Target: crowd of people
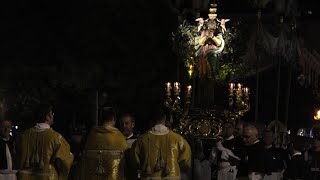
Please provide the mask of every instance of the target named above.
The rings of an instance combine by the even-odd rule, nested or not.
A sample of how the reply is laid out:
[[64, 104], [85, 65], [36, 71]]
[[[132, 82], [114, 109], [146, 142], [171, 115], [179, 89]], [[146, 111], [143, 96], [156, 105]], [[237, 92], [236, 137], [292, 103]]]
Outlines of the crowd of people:
[[[248, 179], [253, 180], [308, 179], [320, 179], [319, 165], [320, 161], [320, 140], [313, 138], [308, 149], [306, 138], [297, 136], [291, 138], [287, 146], [278, 146], [274, 142], [274, 130], [266, 128], [260, 132], [257, 127], [251, 124], [240, 123], [236, 126], [233, 122], [225, 121], [222, 125], [222, 131], [221, 138], [217, 140], [209, 140], [190, 138], [185, 138], [171, 130], [170, 124], [167, 120], [167, 113], [161, 107], [155, 111], [151, 119], [153, 123], [151, 128], [143, 134], [135, 133], [135, 118], [133, 114], [125, 113], [119, 117], [120, 129], [116, 128], [117, 119], [115, 111], [111, 108], [102, 108], [102, 125], [93, 127], [86, 136], [79, 135], [73, 142], [69, 142], [60, 134], [51, 128], [54, 122], [54, 114], [50, 105], [42, 105], [36, 110], [36, 125], [22, 132], [15, 138], [11, 137], [10, 133], [13, 125], [10, 119], [2, 118], [0, 122], [0, 180], [12, 180], [16, 179], [29, 180], [64, 180], [68, 179], [81, 180], [94, 179], [98, 180], [147, 179], [158, 179], [209, 180], [214, 179], [223, 180]], [[213, 146], [207, 147], [203, 142], [212, 141]]]

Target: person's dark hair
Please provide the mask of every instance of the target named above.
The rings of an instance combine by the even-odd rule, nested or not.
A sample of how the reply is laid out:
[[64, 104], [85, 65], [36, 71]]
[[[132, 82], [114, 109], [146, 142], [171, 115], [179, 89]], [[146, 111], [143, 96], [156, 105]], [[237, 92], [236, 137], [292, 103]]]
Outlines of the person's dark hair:
[[265, 130], [264, 128], [263, 134], [268, 133], [273, 133], [271, 134], [275, 133], [270, 129], [266, 128]]
[[112, 107], [106, 107], [102, 109], [102, 121], [104, 122], [108, 122], [112, 120], [112, 119], [116, 117], [116, 114]]
[[13, 113], [11, 111], [7, 111], [0, 116], [0, 121], [9, 121], [13, 123], [14, 119]]
[[154, 117], [152, 118], [154, 122], [158, 122], [162, 120], [166, 117], [167, 111], [165, 108], [161, 107], [156, 109], [155, 109], [152, 116]]
[[293, 149], [301, 152], [305, 150], [306, 144], [306, 139], [303, 137], [302, 137], [299, 136], [295, 137], [291, 145], [292, 145]]
[[130, 117], [132, 122], [135, 122], [135, 115], [133, 113], [129, 112], [125, 112], [121, 114], [120, 119], [121, 120], [126, 117]]
[[50, 110], [51, 112], [53, 108], [52, 105], [48, 104], [39, 104], [38, 106], [37, 104], [36, 111], [36, 122], [40, 123], [44, 123], [46, 121], [46, 117], [50, 112]]

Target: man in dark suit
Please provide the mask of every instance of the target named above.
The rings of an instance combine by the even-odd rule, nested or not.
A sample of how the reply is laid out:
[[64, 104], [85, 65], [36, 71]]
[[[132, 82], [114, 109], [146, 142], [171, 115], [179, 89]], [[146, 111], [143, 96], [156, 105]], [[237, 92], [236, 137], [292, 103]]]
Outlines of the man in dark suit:
[[130, 147], [131, 147], [133, 143], [137, 138], [137, 134], [138, 133], [134, 132], [135, 124], [135, 118], [133, 114], [131, 113], [125, 113], [120, 116], [121, 129], [122, 133], [125, 137], [129, 146]]
[[12, 127], [12, 123], [10, 120], [6, 119], [1, 119], [3, 120], [0, 120], [0, 166], [0, 180], [4, 179], [9, 180], [17, 179], [16, 178], [16, 171], [12, 170], [14, 169], [13, 162], [13, 150], [12, 152], [13, 146], [13, 141], [10, 135], [10, 134]]
[[306, 164], [304, 160], [304, 156], [302, 154], [305, 148], [305, 141], [304, 137], [299, 137], [299, 136], [294, 139], [294, 140], [289, 146], [289, 150], [291, 154], [291, 158], [288, 163], [288, 166], [284, 173], [284, 179], [287, 180], [298, 180], [305, 179], [306, 171], [305, 172], [306, 166]]
[[264, 179], [262, 178], [267, 174], [271, 175], [272, 159], [272, 155], [264, 148], [264, 144], [263, 143], [259, 141], [258, 131], [256, 127], [252, 125], [247, 125], [243, 130], [243, 137], [244, 143], [247, 147], [246, 151], [247, 155], [245, 158], [247, 160], [248, 174], [249, 179], [256, 180]]
[[233, 123], [227, 121], [222, 124], [222, 130], [223, 140], [218, 142], [216, 145], [216, 149], [218, 150], [218, 160], [218, 179], [236, 179], [237, 171], [238, 171], [237, 166], [240, 162], [240, 158], [237, 155], [239, 149], [240, 143], [240, 139], [235, 137], [234, 134], [235, 129]]

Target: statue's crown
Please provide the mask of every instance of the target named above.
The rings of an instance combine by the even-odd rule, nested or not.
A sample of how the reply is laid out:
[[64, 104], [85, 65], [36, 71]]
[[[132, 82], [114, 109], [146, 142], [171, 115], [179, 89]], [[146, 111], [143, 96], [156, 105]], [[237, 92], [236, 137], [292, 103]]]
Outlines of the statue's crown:
[[209, 13], [211, 14], [215, 14], [217, 11], [217, 4], [210, 4]]

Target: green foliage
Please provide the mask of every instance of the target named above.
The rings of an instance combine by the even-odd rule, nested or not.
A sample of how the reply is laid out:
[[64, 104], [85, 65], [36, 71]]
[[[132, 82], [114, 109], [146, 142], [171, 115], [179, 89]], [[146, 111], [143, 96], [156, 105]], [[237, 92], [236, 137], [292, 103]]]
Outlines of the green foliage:
[[[239, 78], [241, 75], [243, 69], [245, 69], [245, 65], [238, 57], [244, 52], [245, 42], [241, 40], [240, 28], [241, 22], [239, 21], [235, 21], [231, 24], [232, 21], [227, 23], [227, 31], [222, 34], [225, 44], [224, 50], [220, 54], [216, 55], [210, 53], [206, 54], [209, 64], [210, 74], [208, 74], [208, 77], [212, 78], [219, 82], [227, 81], [231, 79]], [[199, 67], [196, 63], [200, 61], [195, 57], [195, 38], [197, 35], [197, 26], [189, 24], [186, 20], [180, 18], [180, 23], [176, 31], [172, 35], [173, 46], [173, 50], [176, 54], [178, 58], [182, 60], [187, 68], [191, 65], [194, 67]], [[194, 75], [199, 75], [197, 69], [194, 70]]]
[[176, 32], [172, 33], [173, 46], [173, 50], [179, 58], [185, 61], [187, 63], [185, 64], [190, 64], [189, 60], [190, 61], [194, 55], [194, 48], [195, 42], [194, 40], [196, 32], [196, 26], [193, 26], [189, 24], [186, 20], [180, 18], [179, 20], [180, 24], [178, 27]]

